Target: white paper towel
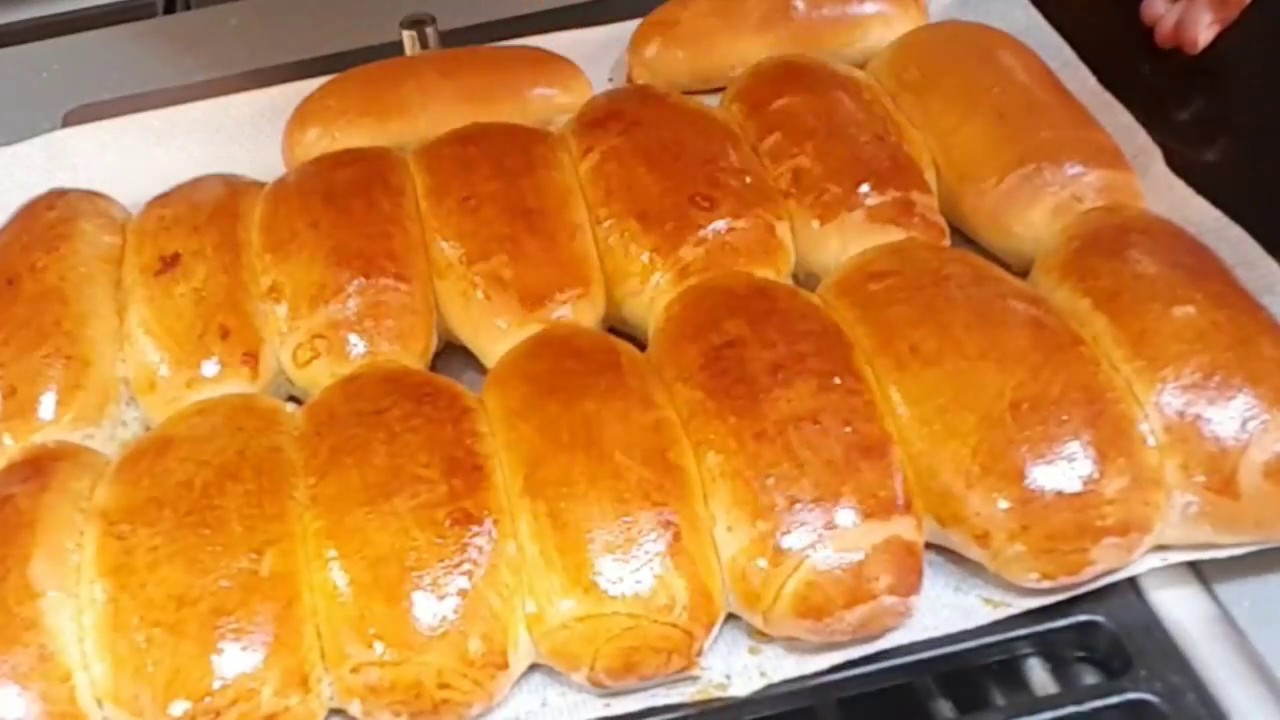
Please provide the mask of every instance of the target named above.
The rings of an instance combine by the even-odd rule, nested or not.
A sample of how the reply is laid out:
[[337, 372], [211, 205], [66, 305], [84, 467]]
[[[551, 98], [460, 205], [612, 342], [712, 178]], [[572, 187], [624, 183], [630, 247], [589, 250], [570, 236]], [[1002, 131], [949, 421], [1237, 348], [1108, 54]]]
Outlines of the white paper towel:
[[[231, 172], [269, 181], [283, 171], [279, 143], [285, 119], [298, 100], [320, 82], [316, 79], [242, 93], [59, 131], [0, 150], [0, 217], [6, 217], [30, 198], [52, 187], [82, 187], [106, 192], [135, 210], [151, 197], [184, 180], [203, 173]], [[1235, 548], [1204, 551], [1155, 551], [1128, 570], [1067, 592], [1028, 592], [1001, 585], [978, 567], [949, 554], [931, 549], [927, 555], [924, 588], [912, 618], [903, 627], [876, 642], [828, 651], [801, 650], [760, 638], [735, 619], [727, 624], [711, 647], [696, 678], [639, 692], [601, 697], [578, 689], [541, 667], [525, 676], [492, 718], [592, 718], [660, 705], [749, 693], [767, 685], [812, 673], [883, 649], [976, 627], [1162, 566], [1247, 552], [1257, 548]], [[1280, 268], [1248, 235], [1171, 173], [1164, 164], [1157, 146], [1123, 107], [1102, 88], [1066, 44], [1026, 0], [940, 0], [933, 3], [933, 16], [977, 19], [1004, 28], [1034, 47], [1114, 134], [1141, 175], [1152, 206], [1192, 231], [1215, 249], [1275, 315], [1280, 305]], [[520, 43], [539, 45], [567, 55], [585, 68], [598, 90], [609, 85], [634, 24], [630, 22], [521, 39]], [[462, 373], [456, 354], [442, 363]]]

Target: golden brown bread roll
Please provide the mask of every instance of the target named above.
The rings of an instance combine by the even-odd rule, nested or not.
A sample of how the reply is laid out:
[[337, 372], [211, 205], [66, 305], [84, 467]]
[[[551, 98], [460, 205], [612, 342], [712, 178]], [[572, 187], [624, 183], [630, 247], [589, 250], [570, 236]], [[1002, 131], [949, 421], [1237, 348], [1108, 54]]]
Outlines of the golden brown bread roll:
[[388, 365], [366, 368], [328, 387], [302, 410], [302, 446], [308, 467], [306, 488], [309, 561], [325, 662], [338, 706], [358, 718], [473, 717], [501, 698], [532, 660], [523, 625], [520, 568], [511, 517], [506, 509], [494, 444], [478, 400], [452, 380], [421, 370]]
[[1144, 201], [1137, 178], [1117, 143], [1035, 52], [1016, 38], [994, 27], [967, 21], [947, 21], [927, 24], [900, 37], [868, 64], [868, 69], [912, 125], [921, 131], [937, 165], [941, 206], [949, 221], [1021, 273], [1048, 248], [1061, 225], [1085, 209], [1111, 203], [1139, 205]]
[[635, 31], [627, 50], [629, 80], [684, 92], [697, 92], [725, 87], [731, 79], [756, 62], [772, 55], [803, 52], [860, 65], [901, 34], [927, 21], [926, 0], [750, 0], [668, 0], [647, 16]]
[[413, 179], [406, 160], [395, 150], [366, 147], [329, 154], [302, 165], [267, 186], [260, 202], [254, 242], [254, 262], [260, 301], [267, 308], [269, 341], [279, 349], [280, 362], [288, 377], [303, 393], [310, 394], [367, 362], [390, 359], [412, 366], [425, 366], [433, 354], [437, 343], [435, 306]]
[[507, 121], [538, 126], [552, 126], [570, 115], [592, 95], [592, 85], [582, 70], [567, 58], [541, 48], [521, 46], [476, 46], [424, 52], [410, 57], [396, 57], [356, 67], [330, 78], [300, 102], [287, 121], [283, 142], [284, 163], [288, 169], [325, 153], [356, 147], [413, 145], [473, 121]]
[[921, 523], [909, 501], [898, 453], [851, 341], [815, 297], [795, 287], [741, 273], [728, 273], [693, 284], [674, 298], [655, 327], [648, 354], [668, 388], [701, 470], [732, 610], [769, 635], [821, 642], [846, 641], [881, 634], [905, 619], [920, 588], [924, 543]]
[[1172, 511], [1162, 539], [1171, 544], [1230, 543], [1280, 539], [1280, 332], [1274, 317], [1239, 284], [1218, 256], [1177, 225], [1145, 210], [1105, 207], [1088, 212], [1066, 227], [1061, 244], [1036, 263], [1030, 280], [1129, 382], [1152, 421], [1164, 461], [1165, 476], [1172, 492]]
[[148, 418], [155, 424], [184, 406], [213, 395], [266, 390], [275, 377], [278, 367], [274, 349], [266, 345], [248, 271], [248, 247], [262, 182], [231, 176], [211, 174], [186, 182], [150, 201], [127, 226], [122, 276], [124, 356], [132, 391]]
[[711, 527], [694, 458], [662, 387], [638, 350], [605, 333], [563, 323], [545, 328], [509, 352], [489, 374], [482, 394], [498, 445], [522, 554], [526, 589], [526, 620], [541, 660], [578, 681], [603, 689], [653, 681], [695, 669], [702, 651], [721, 621], [725, 606]]
[[864, 355], [892, 412], [914, 496], [932, 524], [933, 539], [977, 560], [1008, 581], [1028, 587], [1054, 587], [1082, 581], [1126, 565], [1152, 544], [1163, 520], [1166, 497], [1151, 432], [1129, 390], [1032, 288], [972, 253], [913, 241], [876, 247], [853, 258], [818, 291], [840, 317]]
[[122, 385], [119, 373], [120, 323], [117, 297], [126, 210], [113, 200], [92, 191], [52, 190], [25, 204], [0, 230], [0, 464], [26, 444], [60, 440], [76, 441], [104, 451], [113, 451], [125, 432]]
[[746, 270], [769, 278], [786, 279], [793, 273], [795, 257], [784, 201], [747, 145], [717, 111], [688, 98], [644, 86], [631, 86], [602, 93], [591, 99], [566, 127], [591, 215], [608, 295], [607, 318], [613, 326], [643, 339], [662, 305], [684, 285], [703, 275], [722, 270]]
[[233, 395], [209, 399], [179, 411], [129, 448], [94, 495], [85, 540], [85, 581], [82, 625], [93, 688], [109, 718], [188, 718], [195, 719], [320, 718], [325, 708], [317, 694], [320, 657], [306, 591], [300, 519], [293, 502], [301, 480], [294, 419], [279, 401], [260, 395]]
[[94, 486], [108, 470], [109, 459], [95, 451], [66, 442], [31, 448], [0, 472], [0, 528], [4, 528], [0, 549], [0, 717], [22, 720], [45, 718], [67, 720], [98, 717], [97, 705], [89, 689], [79, 627], [80, 571], [84, 517]]
[[949, 243], [949, 229], [938, 207], [932, 161], [918, 132], [905, 122], [873, 80], [859, 70], [807, 56], [793, 55], [770, 58], [754, 65], [730, 85], [721, 103], [763, 162], [772, 181], [787, 196], [799, 274], [818, 279], [831, 276], [848, 256], [874, 245], [912, 237], [944, 245]]
[[454, 130], [416, 149], [410, 158], [417, 179], [437, 302], [447, 331], [477, 356], [486, 367], [492, 367], [505, 352], [549, 322], [572, 322], [593, 327], [601, 325], [606, 295], [589, 219], [571, 158], [560, 138], [546, 130], [507, 123], [477, 123]]

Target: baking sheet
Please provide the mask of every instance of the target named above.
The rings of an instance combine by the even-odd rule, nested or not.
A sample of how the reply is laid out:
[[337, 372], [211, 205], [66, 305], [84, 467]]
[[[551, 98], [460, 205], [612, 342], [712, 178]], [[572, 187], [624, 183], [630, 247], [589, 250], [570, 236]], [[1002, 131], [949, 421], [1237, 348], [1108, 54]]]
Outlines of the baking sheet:
[[[71, 128], [0, 149], [0, 217], [7, 217], [29, 198], [52, 187], [80, 187], [103, 191], [137, 211], [146, 200], [178, 183], [203, 173], [231, 172], [269, 181], [283, 171], [278, 144], [286, 117], [297, 101], [321, 81], [313, 79]], [[914, 615], [903, 627], [876, 642], [825, 651], [804, 650], [761, 638], [735, 619], [728, 622], [710, 648], [698, 676], [639, 692], [602, 696], [580, 690], [548, 670], [538, 668], [526, 675], [491, 718], [600, 717], [661, 705], [749, 693], [773, 683], [813, 673], [878, 650], [976, 627], [1162, 566], [1244, 553], [1258, 548], [1233, 548], [1202, 551], [1155, 551], [1127, 570], [1066, 592], [1034, 592], [1005, 587], [972, 563], [932, 548], [927, 555], [924, 588]], [[1027, 0], [939, 0], [933, 3], [934, 18], [959, 17], [984, 21], [1011, 31], [1038, 51], [1116, 137], [1141, 175], [1152, 206], [1204, 239], [1227, 261], [1245, 285], [1276, 314], [1280, 306], [1280, 268], [1253, 239], [1166, 169], [1156, 144], [1114, 98], [1105, 91]], [[515, 42], [539, 45], [569, 56], [586, 69], [597, 89], [605, 89], [618, 74], [621, 53], [635, 23], [629, 22], [527, 38]], [[447, 351], [437, 361], [436, 368], [474, 383], [480, 378], [465, 352]]]

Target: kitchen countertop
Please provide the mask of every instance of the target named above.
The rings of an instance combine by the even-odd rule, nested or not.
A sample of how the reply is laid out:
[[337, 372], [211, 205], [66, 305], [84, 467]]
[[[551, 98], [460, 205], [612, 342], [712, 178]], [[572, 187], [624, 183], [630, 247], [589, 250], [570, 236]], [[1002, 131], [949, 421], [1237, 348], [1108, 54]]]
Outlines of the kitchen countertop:
[[[299, 5], [282, 0], [243, 0], [206, 9], [0, 50], [0, 97], [15, 98], [0, 114], [0, 145], [58, 128], [68, 110], [117, 98], [229, 78], [243, 73], [394, 42], [396, 22], [408, 12], [432, 11], [441, 18], [443, 30], [578, 3], [572, 0], [311, 0], [300, 17]], [[1085, 3], [1080, 0], [1033, 0], [1104, 84], [1146, 126], [1175, 171], [1251, 233], [1273, 257], [1280, 258], [1280, 217], [1273, 208], [1280, 182], [1280, 105], [1267, 95], [1275, 86], [1272, 43], [1280, 34], [1280, 2], [1259, 2], [1203, 56], [1194, 59], [1158, 50], [1137, 18], [1136, 2]], [[1151, 574], [1140, 581], [1146, 595], [1232, 716], [1280, 717], [1280, 695], [1275, 694], [1280, 659], [1280, 550]], [[1199, 580], [1212, 589], [1215, 604]]]

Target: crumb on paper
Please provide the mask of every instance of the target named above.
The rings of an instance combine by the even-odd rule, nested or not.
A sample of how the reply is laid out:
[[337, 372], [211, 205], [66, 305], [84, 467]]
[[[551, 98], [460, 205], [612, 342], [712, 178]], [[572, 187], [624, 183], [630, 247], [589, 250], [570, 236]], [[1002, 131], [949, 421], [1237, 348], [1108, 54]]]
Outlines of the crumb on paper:
[[1005, 601], [983, 596], [979, 599], [989, 608], [995, 610], [1005, 610], [1014, 608], [1014, 605]]
[[747, 651], [749, 655], [754, 656], [758, 656], [763, 653], [763, 648], [757, 644], [752, 644], [748, 646]]
[[729, 694], [730, 685], [726, 682], [710, 682], [696, 688], [692, 694], [691, 699], [694, 702], [702, 702], [722, 698]]

